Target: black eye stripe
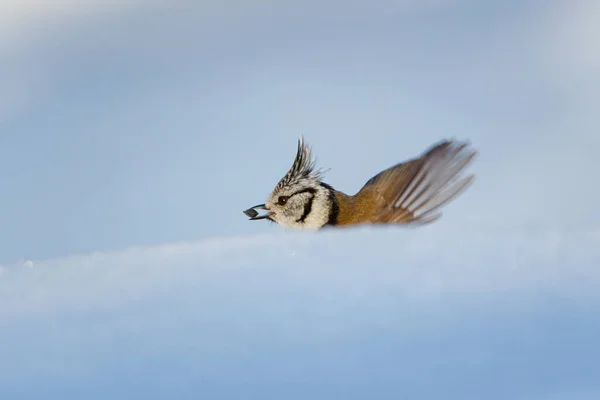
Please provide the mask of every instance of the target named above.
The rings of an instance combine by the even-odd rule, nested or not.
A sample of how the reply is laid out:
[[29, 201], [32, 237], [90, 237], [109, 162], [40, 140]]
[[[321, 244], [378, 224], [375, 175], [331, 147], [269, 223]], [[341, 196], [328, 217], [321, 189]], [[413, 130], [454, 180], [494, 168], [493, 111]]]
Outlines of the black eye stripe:
[[278, 201], [277, 199], [277, 204], [281, 206], [285, 206], [291, 197], [304, 193], [310, 193], [314, 198], [314, 196], [317, 192], [317, 190], [313, 188], [305, 188], [293, 193], [288, 196], [279, 196]]
[[313, 188], [307, 188], [298, 191], [288, 196], [290, 198], [294, 196], [299, 194], [306, 193], [316, 194], [317, 190]]

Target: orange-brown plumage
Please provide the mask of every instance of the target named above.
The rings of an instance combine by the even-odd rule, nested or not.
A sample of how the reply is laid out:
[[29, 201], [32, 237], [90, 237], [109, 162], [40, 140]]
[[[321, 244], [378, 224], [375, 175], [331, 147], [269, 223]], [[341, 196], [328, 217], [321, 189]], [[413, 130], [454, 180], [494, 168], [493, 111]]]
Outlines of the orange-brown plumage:
[[459, 174], [470, 162], [476, 154], [474, 150], [465, 151], [467, 144], [445, 141], [434, 146], [423, 155], [415, 159], [395, 165], [381, 172], [372, 178], [353, 197], [338, 191], [334, 191], [339, 208], [336, 225], [347, 225], [365, 223], [382, 223], [425, 224], [437, 220], [441, 215], [437, 210], [464, 190], [475, 176], [471, 175], [455, 181]]

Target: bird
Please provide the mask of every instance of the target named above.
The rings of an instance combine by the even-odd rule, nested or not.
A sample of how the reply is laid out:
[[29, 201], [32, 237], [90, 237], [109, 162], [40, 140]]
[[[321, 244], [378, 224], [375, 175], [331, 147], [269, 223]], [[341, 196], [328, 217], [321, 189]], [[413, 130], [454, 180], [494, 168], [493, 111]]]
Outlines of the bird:
[[[418, 156], [396, 164], [374, 175], [353, 195], [347, 194], [324, 182], [322, 169], [316, 169], [311, 147], [302, 136], [298, 141], [297, 152], [292, 166], [274, 188], [264, 204], [259, 204], [242, 212], [251, 220], [268, 220], [286, 228], [295, 228], [317, 230], [327, 227], [344, 227], [369, 224], [373, 225], [392, 224], [407, 226], [419, 226], [432, 223], [441, 217], [441, 208], [460, 194], [474, 181], [475, 173], [462, 177], [462, 173], [475, 157], [478, 152], [472, 148], [470, 141], [459, 141], [455, 139], [444, 139], [432, 145]], [[265, 210], [268, 212], [260, 216], [258, 210]]]

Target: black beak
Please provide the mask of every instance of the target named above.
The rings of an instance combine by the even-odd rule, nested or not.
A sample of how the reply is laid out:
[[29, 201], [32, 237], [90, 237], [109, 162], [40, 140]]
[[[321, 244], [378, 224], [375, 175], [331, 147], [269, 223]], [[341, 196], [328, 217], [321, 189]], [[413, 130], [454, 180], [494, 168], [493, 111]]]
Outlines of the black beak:
[[269, 214], [264, 214], [266, 215], [259, 216], [257, 211], [255, 210], [257, 209], [266, 210], [265, 204], [260, 204], [243, 211], [244, 214], [250, 218], [250, 220], [258, 220], [265, 219], [269, 217]]

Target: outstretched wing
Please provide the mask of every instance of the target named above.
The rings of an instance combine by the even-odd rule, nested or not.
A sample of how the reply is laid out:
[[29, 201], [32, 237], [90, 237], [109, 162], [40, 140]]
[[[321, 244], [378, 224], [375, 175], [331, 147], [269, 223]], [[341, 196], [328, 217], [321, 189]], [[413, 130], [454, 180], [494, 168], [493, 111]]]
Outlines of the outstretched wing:
[[470, 143], [447, 140], [433, 146], [420, 157], [406, 162], [400, 163], [381, 172], [369, 180], [355, 196], [374, 196], [375, 202], [371, 216], [371, 222], [380, 223], [427, 224], [436, 220], [442, 215], [438, 210], [466, 189], [473, 179], [475, 175], [470, 175], [461, 178], [460, 174], [474, 158], [477, 152], [468, 148]]

